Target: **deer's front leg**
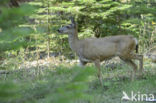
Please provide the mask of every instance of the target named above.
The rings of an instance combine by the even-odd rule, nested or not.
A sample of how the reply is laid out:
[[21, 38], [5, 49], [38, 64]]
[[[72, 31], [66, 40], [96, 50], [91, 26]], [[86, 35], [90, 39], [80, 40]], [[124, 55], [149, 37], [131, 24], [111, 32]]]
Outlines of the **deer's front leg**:
[[101, 72], [100, 61], [101, 60], [95, 60], [94, 63], [96, 67], [98, 70], [98, 77], [101, 85], [103, 85]]

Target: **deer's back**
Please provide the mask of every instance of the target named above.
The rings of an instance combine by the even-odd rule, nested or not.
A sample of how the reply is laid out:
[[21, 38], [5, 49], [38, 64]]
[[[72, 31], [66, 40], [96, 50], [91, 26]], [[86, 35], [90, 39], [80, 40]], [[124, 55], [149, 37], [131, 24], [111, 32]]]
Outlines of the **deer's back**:
[[98, 38], [100, 39], [94, 38], [89, 38], [82, 40], [79, 41], [79, 46], [77, 52], [78, 56], [89, 60], [93, 60], [98, 58], [102, 61], [106, 59], [108, 59], [118, 55], [125, 55], [129, 52], [132, 52], [129, 50], [134, 50], [135, 46], [135, 41], [134, 43], [133, 37], [128, 35], [128, 36], [121, 35], [119, 36], [111, 36], [103, 38]]

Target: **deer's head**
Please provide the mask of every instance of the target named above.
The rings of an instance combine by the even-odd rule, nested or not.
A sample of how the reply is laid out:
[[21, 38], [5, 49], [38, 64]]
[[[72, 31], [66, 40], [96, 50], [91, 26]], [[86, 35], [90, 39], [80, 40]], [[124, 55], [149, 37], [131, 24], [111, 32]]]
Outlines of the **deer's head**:
[[74, 18], [71, 19], [71, 24], [64, 26], [58, 29], [58, 32], [62, 34], [73, 34], [74, 33], [76, 28], [76, 24], [74, 20]]

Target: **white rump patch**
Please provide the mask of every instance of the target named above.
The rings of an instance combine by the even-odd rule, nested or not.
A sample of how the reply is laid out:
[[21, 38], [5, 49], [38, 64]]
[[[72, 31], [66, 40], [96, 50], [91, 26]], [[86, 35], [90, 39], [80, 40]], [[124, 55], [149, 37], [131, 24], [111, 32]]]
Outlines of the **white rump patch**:
[[135, 37], [134, 40], [137, 46], [138, 42], [138, 41]]

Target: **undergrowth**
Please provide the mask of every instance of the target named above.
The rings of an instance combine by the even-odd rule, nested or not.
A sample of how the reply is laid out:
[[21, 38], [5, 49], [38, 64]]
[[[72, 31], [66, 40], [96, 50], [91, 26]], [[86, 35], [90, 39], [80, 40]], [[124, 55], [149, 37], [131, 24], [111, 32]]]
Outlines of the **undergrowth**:
[[38, 68], [28, 68], [32, 70], [26, 70], [14, 72], [6, 74], [1, 74], [0, 77], [1, 82], [0, 83], [0, 103], [122, 103], [127, 102], [125, 103], [130, 103], [133, 101], [125, 101], [121, 100], [121, 99], [123, 95], [123, 91], [129, 94], [130, 95], [132, 91], [138, 95], [142, 93], [152, 94], [156, 95], [156, 76], [154, 71], [156, 71], [154, 68], [149, 69], [150, 66], [145, 66], [145, 71], [141, 78], [137, 78], [133, 81], [130, 80], [130, 74], [129, 70], [132, 69], [125, 65], [121, 66], [119, 66], [115, 69], [112, 70], [108, 68], [102, 67], [103, 80], [104, 82], [103, 87], [100, 85], [96, 74], [96, 69], [91, 65], [92, 66], [87, 66], [83, 68], [82, 68], [75, 66], [70, 67], [64, 66], [59, 66], [55, 68], [50, 67], [42, 70], [38, 74]]

